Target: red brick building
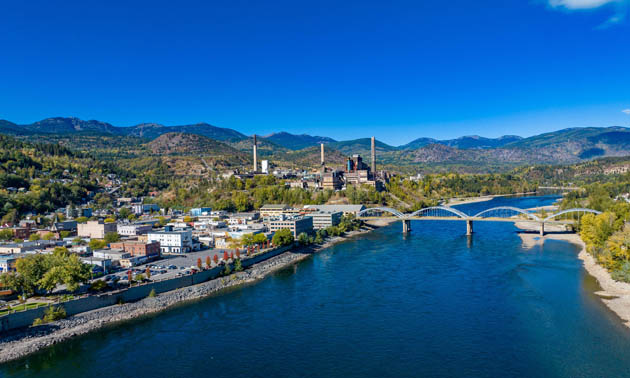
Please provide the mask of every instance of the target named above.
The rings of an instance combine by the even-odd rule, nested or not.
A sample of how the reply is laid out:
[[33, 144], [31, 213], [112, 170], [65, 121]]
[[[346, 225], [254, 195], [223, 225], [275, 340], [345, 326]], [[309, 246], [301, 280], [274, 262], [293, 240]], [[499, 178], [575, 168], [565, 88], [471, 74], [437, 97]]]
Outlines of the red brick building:
[[140, 241], [122, 241], [120, 242], [110, 243], [110, 248], [115, 249], [120, 249], [132, 254], [133, 257], [141, 256], [145, 256], [150, 259], [155, 258], [160, 256], [160, 242], [151, 242], [147, 243]]

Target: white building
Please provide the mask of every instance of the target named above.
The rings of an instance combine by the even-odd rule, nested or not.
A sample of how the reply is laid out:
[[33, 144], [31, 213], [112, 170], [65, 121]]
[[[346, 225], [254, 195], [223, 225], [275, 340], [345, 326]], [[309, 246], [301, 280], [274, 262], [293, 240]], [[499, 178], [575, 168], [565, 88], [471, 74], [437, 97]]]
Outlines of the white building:
[[175, 230], [167, 226], [164, 231], [156, 232], [151, 232], [147, 234], [147, 241], [156, 241], [160, 243], [160, 248], [162, 253], [185, 253], [193, 251], [192, 230], [190, 229], [181, 229]]
[[269, 172], [269, 164], [268, 160], [262, 160], [261, 163], [261, 172], [265, 174], [268, 174]]
[[146, 234], [152, 230], [152, 226], [149, 224], [119, 224], [117, 227], [117, 231], [119, 235], [124, 236], [134, 236]]

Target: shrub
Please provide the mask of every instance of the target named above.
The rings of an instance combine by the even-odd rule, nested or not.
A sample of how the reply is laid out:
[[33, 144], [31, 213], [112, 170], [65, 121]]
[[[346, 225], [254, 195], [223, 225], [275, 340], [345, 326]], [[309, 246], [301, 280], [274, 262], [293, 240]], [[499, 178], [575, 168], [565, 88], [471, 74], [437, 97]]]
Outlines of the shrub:
[[236, 259], [234, 265], [234, 270], [235, 272], [239, 272], [243, 270], [242, 264], [240, 259]]
[[148, 295], [148, 297], [152, 298], [157, 296], [156, 295], [155, 289], [152, 289]]
[[624, 262], [620, 267], [616, 269], [611, 272], [611, 276], [614, 280], [624, 282], [630, 282], [630, 262]]
[[107, 283], [103, 280], [97, 280], [93, 282], [92, 283], [89, 288], [90, 291], [95, 292], [101, 291], [108, 287]]
[[65, 318], [67, 314], [64, 308], [60, 306], [56, 307], [54, 306], [50, 306], [45, 310], [43, 318], [36, 318], [33, 323], [34, 326], [48, 323]]
[[229, 275], [231, 273], [231, 269], [230, 264], [225, 264], [225, 267], [223, 273], [225, 275]]

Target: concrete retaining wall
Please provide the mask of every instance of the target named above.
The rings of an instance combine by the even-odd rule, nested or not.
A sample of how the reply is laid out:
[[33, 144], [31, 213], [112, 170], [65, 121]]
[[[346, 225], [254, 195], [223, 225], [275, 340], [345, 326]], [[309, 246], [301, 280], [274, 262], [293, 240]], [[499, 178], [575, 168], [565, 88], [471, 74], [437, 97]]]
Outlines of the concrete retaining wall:
[[[153, 282], [132, 287], [118, 291], [105, 293], [98, 295], [91, 295], [66, 302], [54, 306], [63, 306], [68, 316], [116, 304], [120, 302], [133, 302], [146, 298], [153, 289], [158, 294], [201, 283], [219, 277], [223, 269], [222, 265], [208, 270], [204, 270], [195, 274], [178, 277], [166, 280]], [[0, 332], [30, 326], [36, 318], [42, 318], [47, 307], [39, 308], [13, 313], [0, 317]], [[289, 250], [292, 246], [288, 246], [275, 249], [253, 257], [242, 260], [242, 267], [246, 268], [281, 254]]]

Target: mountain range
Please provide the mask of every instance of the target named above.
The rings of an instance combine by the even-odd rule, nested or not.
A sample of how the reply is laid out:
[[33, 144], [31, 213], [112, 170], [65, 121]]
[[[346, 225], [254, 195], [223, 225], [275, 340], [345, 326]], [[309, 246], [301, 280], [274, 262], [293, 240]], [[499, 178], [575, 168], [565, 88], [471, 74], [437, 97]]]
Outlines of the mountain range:
[[[517, 165], [551, 163], [573, 163], [597, 157], [630, 155], [630, 129], [618, 126], [603, 127], [570, 128], [525, 138], [509, 135], [496, 138], [469, 136], [446, 140], [419, 138], [400, 146], [392, 146], [377, 140], [376, 150], [379, 163], [423, 167], [440, 167], [448, 169], [495, 167], [499, 169]], [[76, 118], [55, 117], [24, 125], [0, 119], [0, 133], [31, 139], [80, 146], [84, 149], [108, 147], [126, 151], [132, 146], [144, 146], [145, 150], [154, 151], [164, 145], [172, 147], [171, 153], [195, 155], [205, 151], [216, 156], [236, 155], [235, 164], [250, 155], [253, 138], [235, 130], [202, 123], [187, 125], [167, 126], [154, 123], [144, 123], [132, 126], [121, 127], [95, 120], [86, 121]], [[258, 137], [259, 156], [289, 161], [304, 157], [309, 160], [316, 160], [316, 146], [323, 142], [332, 159], [328, 161], [337, 163], [341, 157], [360, 153], [369, 162], [371, 138], [338, 141], [326, 136], [296, 135], [285, 132]], [[203, 145], [202, 150], [191, 145], [198, 139]], [[169, 135], [176, 138], [177, 143], [168, 141]], [[194, 138], [188, 135], [204, 136], [204, 139]], [[156, 143], [148, 143], [157, 139]]]

